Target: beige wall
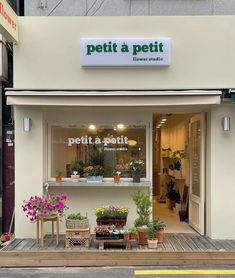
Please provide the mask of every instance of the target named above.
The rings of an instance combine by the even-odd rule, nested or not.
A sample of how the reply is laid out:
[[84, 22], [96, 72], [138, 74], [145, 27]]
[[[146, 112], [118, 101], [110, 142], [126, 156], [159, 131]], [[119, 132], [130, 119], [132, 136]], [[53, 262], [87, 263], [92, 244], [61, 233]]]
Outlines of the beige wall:
[[[21, 207], [23, 200], [28, 199], [32, 195], [42, 195], [43, 183], [48, 180], [47, 167], [46, 168], [48, 159], [47, 154], [47, 127], [49, 123], [92, 123], [96, 124], [101, 123], [113, 123], [118, 122], [138, 124], [147, 124], [147, 136], [146, 141], [148, 142], [147, 151], [147, 170], [148, 168], [147, 178], [148, 182], [152, 180], [152, 170], [151, 158], [152, 154], [151, 150], [152, 142], [150, 126], [152, 126], [152, 110], [129, 108], [104, 108], [100, 109], [94, 108], [68, 108], [64, 107], [50, 108], [30, 107], [16, 106], [15, 113], [16, 125], [15, 127], [16, 135], [16, 224], [15, 233], [17, 238], [28, 237], [35, 237], [36, 233], [36, 224], [30, 224], [22, 211]], [[68, 203], [69, 209], [66, 214], [72, 213], [77, 211], [88, 214], [92, 229], [95, 225], [94, 207], [111, 204], [126, 206], [130, 209], [127, 226], [132, 226], [136, 217], [136, 208], [132, 199], [134, 188], [127, 188], [118, 186], [108, 188], [100, 187], [80, 187], [75, 188], [69, 187], [53, 187], [49, 188], [50, 193], [57, 193], [62, 192], [68, 195]], [[23, 132], [23, 117], [30, 117], [32, 120], [32, 127], [31, 132]], [[59, 231], [64, 232], [65, 228], [64, 222], [61, 222]]]
[[[208, 140], [210, 141], [207, 147], [207, 183], [206, 187], [207, 197], [207, 203], [208, 235], [214, 238], [219, 238], [221, 239], [226, 238], [235, 239], [235, 224], [234, 220], [235, 211], [234, 206], [235, 186], [234, 164], [235, 166], [235, 150], [234, 146], [235, 130], [235, 112], [234, 105], [220, 105], [212, 108], [208, 120]], [[231, 131], [226, 132], [222, 130], [222, 117], [229, 116], [231, 119]]]
[[[235, 35], [235, 16], [211, 16], [178, 17], [173, 17], [25, 17], [19, 18], [20, 28], [20, 43], [14, 47], [14, 87], [19, 88], [25, 88], [96, 89], [179, 89], [235, 88], [235, 73], [234, 69], [235, 57], [234, 51]], [[80, 54], [79, 41], [81, 37], [157, 37], [166, 36], [172, 38], [172, 65], [168, 67], [125, 68], [121, 67], [109, 68], [82, 68], [80, 64]]]
[[[15, 107], [15, 170], [16, 168], [15, 175], [15, 231], [16, 237], [24, 238], [25, 237], [36, 237], [36, 225], [30, 224], [22, 211], [21, 207], [23, 200], [27, 200], [32, 195], [42, 195], [43, 165], [43, 126], [42, 109], [39, 107]], [[23, 132], [23, 117], [30, 117], [32, 121], [32, 132]]]

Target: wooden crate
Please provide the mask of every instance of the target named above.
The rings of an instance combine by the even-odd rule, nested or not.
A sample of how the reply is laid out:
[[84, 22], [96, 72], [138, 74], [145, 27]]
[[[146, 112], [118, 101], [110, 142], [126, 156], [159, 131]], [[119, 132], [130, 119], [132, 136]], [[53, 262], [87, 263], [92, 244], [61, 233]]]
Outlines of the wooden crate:
[[89, 248], [90, 244], [90, 228], [86, 229], [68, 229], [66, 230], [65, 245], [66, 248], [80, 247], [84, 247]]

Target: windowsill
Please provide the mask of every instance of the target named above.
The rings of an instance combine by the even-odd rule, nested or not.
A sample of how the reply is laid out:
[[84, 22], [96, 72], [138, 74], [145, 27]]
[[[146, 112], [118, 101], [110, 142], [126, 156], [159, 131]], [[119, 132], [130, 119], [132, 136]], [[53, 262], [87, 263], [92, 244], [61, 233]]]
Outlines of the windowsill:
[[53, 181], [49, 181], [48, 183], [50, 187], [150, 187], [151, 185], [152, 184], [148, 181], [142, 181], [139, 183], [134, 183], [131, 181], [122, 181], [118, 184], [113, 182], [114, 181], [106, 181], [99, 183], [88, 183], [85, 181], [78, 182], [66, 181], [62, 181], [61, 183], [57, 183]]

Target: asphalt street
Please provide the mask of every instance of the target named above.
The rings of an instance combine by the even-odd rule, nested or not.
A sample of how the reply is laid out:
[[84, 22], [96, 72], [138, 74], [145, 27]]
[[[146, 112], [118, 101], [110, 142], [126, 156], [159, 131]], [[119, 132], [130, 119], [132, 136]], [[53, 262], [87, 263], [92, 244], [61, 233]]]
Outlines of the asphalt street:
[[221, 277], [235, 277], [235, 265], [228, 267], [229, 266], [209, 267], [89, 267], [51, 268], [9, 268], [11, 269], [4, 268], [0, 269], [0, 278], [32, 278], [30, 277], [39, 278], [95, 278], [125, 278], [129, 277], [144, 278], [165, 278], [172, 277], [176, 278], [181, 277], [187, 278], [188, 277], [195, 277], [193, 278], [202, 277], [216, 278]]

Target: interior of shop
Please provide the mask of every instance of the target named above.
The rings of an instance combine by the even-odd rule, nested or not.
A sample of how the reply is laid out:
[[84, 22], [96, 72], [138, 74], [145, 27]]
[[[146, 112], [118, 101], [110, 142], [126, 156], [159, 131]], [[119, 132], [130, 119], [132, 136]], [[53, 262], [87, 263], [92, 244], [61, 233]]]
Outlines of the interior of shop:
[[189, 128], [191, 119], [195, 116], [192, 114], [161, 114], [155, 113], [153, 116], [153, 218], [157, 220], [158, 216], [166, 225], [166, 232], [171, 233], [193, 233], [196, 231], [189, 226], [189, 209], [190, 177], [190, 163], [189, 165], [190, 141]]

